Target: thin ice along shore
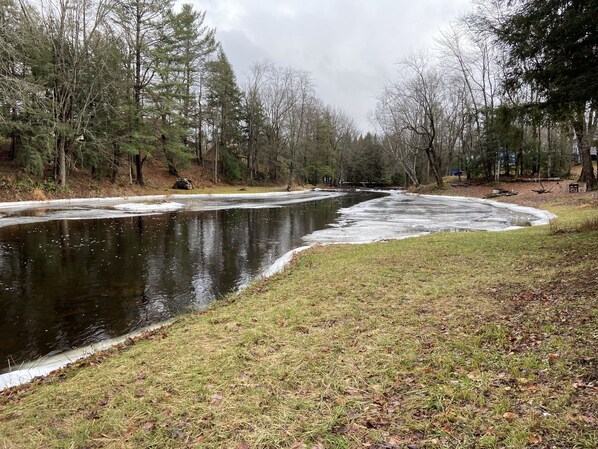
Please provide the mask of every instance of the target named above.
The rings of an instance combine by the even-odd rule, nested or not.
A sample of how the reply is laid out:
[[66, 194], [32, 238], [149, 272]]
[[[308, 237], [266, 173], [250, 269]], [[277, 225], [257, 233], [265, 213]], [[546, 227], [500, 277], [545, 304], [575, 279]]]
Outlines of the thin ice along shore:
[[[173, 234], [173, 241], [181, 240], [181, 231], [192, 236], [185, 244], [190, 247], [197, 245], [197, 239], [208, 242], [223, 233], [235, 228], [235, 234], [227, 240], [230, 247], [237, 238], [248, 238], [250, 229], [271, 228], [276, 220], [284, 223], [262, 238], [254, 242], [256, 252], [244, 253], [243, 258], [257, 258], [259, 251], [266, 251], [264, 244], [295, 230], [295, 238], [282, 244], [274, 243], [283, 253], [272, 252], [251, 270], [244, 269], [242, 277], [233, 281], [235, 291], [261, 276], [268, 276], [282, 269], [293, 255], [315, 244], [364, 243], [424, 235], [434, 232], [485, 231], [511, 230], [521, 226], [546, 224], [554, 216], [544, 211], [503, 203], [467, 198], [441, 197], [410, 195], [399, 192], [386, 192], [345, 203], [341, 202], [331, 210], [328, 206], [320, 224], [300, 227], [296, 217], [300, 215], [307, 223], [315, 220], [310, 214], [323, 214], [317, 209], [305, 209], [307, 205], [325, 205], [327, 201], [347, 201], [345, 192], [302, 192], [289, 194], [231, 195], [184, 195], [164, 197], [146, 197], [121, 199], [75, 200], [0, 206], [4, 216], [0, 218], [0, 229], [6, 219], [10, 224], [4, 224], [9, 231], [15, 224], [30, 225], [54, 221], [61, 223], [71, 220], [93, 223], [105, 223], [114, 218], [120, 222], [127, 217], [140, 217], [142, 227], [134, 231], [142, 236], [139, 248], [135, 248], [135, 260], [154, 257], [142, 252], [141, 245], [156, 245], [153, 237], [148, 237], [148, 227], [160, 225], [160, 220], [167, 220], [166, 229]], [[82, 347], [24, 364], [0, 376], [0, 388], [7, 388], [47, 374], [51, 371], [120, 341], [128, 336], [114, 337], [104, 331], [98, 334], [103, 343], [95, 341]], [[183, 293], [156, 293], [164, 288], [151, 279], [141, 290], [146, 302], [146, 313], [154, 313], [159, 322], [173, 317], [162, 313], [173, 302], [182, 301]], [[209, 232], [197, 233], [195, 227], [181, 227], [185, 222], [209, 212], [223, 216], [217, 224], [227, 229], [216, 229], [214, 220], [209, 222]], [[214, 293], [201, 287], [202, 283], [213, 283], [214, 272], [209, 272], [197, 279], [189, 297], [192, 303], [202, 296], [201, 308], [206, 306], [205, 298]], [[202, 246], [193, 256], [204, 255], [204, 264], [210, 264], [221, 257]], [[167, 262], [171, 264], [181, 262], [194, 248], [181, 248]], [[276, 211], [293, 211], [286, 215], [271, 215]], [[136, 331], [147, 327], [148, 322], [141, 322]], [[165, 269], [151, 266], [150, 273]], [[244, 218], [238, 214], [242, 209], [249, 214]], [[122, 289], [127, 283], [123, 281], [116, 287]], [[76, 229], [70, 229], [71, 239], [76, 233]], [[204, 216], [199, 226], [206, 226]], [[240, 230], [241, 222], [248, 229]], [[215, 272], [220, 272], [223, 267], [217, 266]], [[166, 245], [159, 252], [168, 250]], [[198, 266], [191, 271], [203, 269]]]

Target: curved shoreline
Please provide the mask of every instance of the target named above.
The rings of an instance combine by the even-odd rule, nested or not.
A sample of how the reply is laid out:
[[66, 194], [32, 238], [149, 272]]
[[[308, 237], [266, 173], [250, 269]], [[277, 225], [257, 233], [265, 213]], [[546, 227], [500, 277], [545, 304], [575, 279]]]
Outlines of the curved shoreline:
[[173, 319], [158, 323], [118, 337], [100, 341], [80, 348], [76, 348], [56, 355], [41, 357], [40, 359], [22, 364], [19, 368], [0, 375], [0, 391], [9, 388], [21, 385], [31, 381], [38, 377], [43, 377], [55, 371], [68, 366], [78, 361], [122, 344], [128, 340], [143, 337], [163, 327], [168, 326], [177, 320]]
[[[540, 221], [532, 223], [533, 226], [549, 224], [550, 220], [557, 218], [556, 215], [544, 210], [528, 206], [523, 206], [516, 203], [495, 201], [490, 199], [472, 197], [441, 195], [434, 195], [422, 194], [422, 196], [433, 198], [454, 199], [459, 201], [474, 202], [491, 205], [495, 207], [507, 209], [517, 212], [533, 215], [538, 217]], [[409, 193], [406, 195], [420, 195], [418, 194], [413, 194]]]
[[[37, 377], [47, 375], [74, 362], [115, 346], [131, 338], [142, 336], [154, 330], [174, 322], [170, 320], [113, 339], [101, 341], [91, 345], [46, 358], [46, 357], [21, 365], [18, 370], [11, 371], [0, 375], [0, 390], [20, 385], [30, 381]], [[531, 226], [546, 225], [555, 215], [543, 210], [522, 206], [511, 203], [503, 203], [479, 198], [432, 195], [406, 194], [431, 198], [440, 198], [444, 200], [485, 204], [500, 208], [528, 214], [538, 217], [538, 221], [532, 221]], [[316, 242], [309, 245], [293, 249], [279, 258], [257, 278], [265, 278], [282, 271], [295, 255], [312, 247]], [[184, 198], [198, 199], [209, 198], [248, 198], [246, 194], [221, 194], [219, 195], [178, 195]], [[35, 203], [37, 207], [50, 203], [54, 205], [73, 204], [72, 201], [84, 201], [89, 204], [87, 199], [79, 199], [75, 200], [55, 200], [29, 203]], [[296, 194], [298, 192], [276, 192], [264, 194], [254, 194], [260, 199], [272, 197], [277, 197]], [[352, 243], [359, 244], [370, 243], [381, 240], [388, 240], [388, 238], [367, 241], [345, 242], [337, 241], [325, 242], [324, 244]], [[146, 201], [153, 201], [157, 198], [176, 199], [171, 196], [151, 196], [149, 197], [133, 197]], [[99, 202], [108, 202], [121, 201], [120, 197], [103, 199], [99, 198], [95, 204]], [[518, 226], [511, 226], [502, 230], [520, 229]], [[412, 236], [426, 235], [428, 233], [420, 233]], [[128, 197], [125, 201], [131, 201], [132, 197]]]

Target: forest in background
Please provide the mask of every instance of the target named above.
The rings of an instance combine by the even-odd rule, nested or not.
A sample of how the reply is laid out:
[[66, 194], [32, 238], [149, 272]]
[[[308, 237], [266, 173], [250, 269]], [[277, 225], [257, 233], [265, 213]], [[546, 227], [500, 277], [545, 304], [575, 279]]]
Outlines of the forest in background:
[[308, 72], [263, 61], [255, 63], [239, 82], [214, 30], [205, 25], [206, 11], [195, 11], [191, 5], [176, 7], [171, 0], [0, 0], [0, 145], [22, 173], [66, 187], [71, 171], [88, 172], [90, 179], [116, 179], [125, 175], [131, 183], [144, 184], [144, 162], [149, 158], [163, 160], [173, 178], [188, 164], [202, 165], [212, 181], [243, 182], [248, 184], [363, 183], [410, 185], [435, 182], [440, 186], [448, 173], [463, 173], [466, 177], [496, 180], [501, 176], [567, 177], [573, 164], [582, 163], [582, 179], [589, 191], [598, 188], [592, 161], [592, 146], [596, 144], [598, 46], [596, 33], [597, 1], [530, 0], [509, 2], [490, 0], [477, 3], [472, 13], [451, 24], [433, 47], [416, 51], [398, 62], [396, 78], [383, 89], [371, 117], [374, 132], [363, 134], [345, 112], [323, 102]]

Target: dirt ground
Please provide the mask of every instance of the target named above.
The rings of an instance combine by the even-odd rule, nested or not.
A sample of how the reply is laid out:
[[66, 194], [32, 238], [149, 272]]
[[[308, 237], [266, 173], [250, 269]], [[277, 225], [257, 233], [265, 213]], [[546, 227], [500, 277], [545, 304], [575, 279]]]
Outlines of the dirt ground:
[[[537, 181], [509, 179], [498, 182], [486, 182], [482, 180], [465, 181], [464, 177], [460, 183], [457, 177], [445, 177], [445, 186], [442, 190], [434, 186], [426, 186], [417, 190], [418, 193], [438, 194], [482, 198], [486, 198], [493, 193], [495, 189], [500, 189], [517, 194], [494, 197], [489, 199], [504, 202], [509, 202], [525, 206], [540, 208], [547, 203], [558, 203], [564, 205], [571, 205], [586, 204], [592, 207], [598, 207], [598, 192], [586, 192], [584, 184], [577, 181], [581, 172], [581, 166], [577, 166], [572, 169], [571, 177], [558, 181]], [[572, 184], [579, 184], [579, 192], [570, 193], [568, 188]], [[547, 193], [538, 193], [537, 190], [545, 190]]]
[[[47, 181], [35, 179], [29, 176], [22, 170], [4, 158], [0, 157], [0, 202], [73, 198], [112, 197], [150, 195], [165, 195], [180, 192], [172, 188], [178, 177], [169, 174], [165, 164], [158, 160], [148, 159], [144, 165], [144, 172], [145, 186], [140, 186], [130, 182], [128, 167], [121, 167], [117, 180], [114, 184], [108, 178], [92, 179], [89, 172], [77, 169], [69, 171], [67, 187], [63, 189], [57, 187], [51, 179], [51, 174], [48, 174]], [[190, 163], [188, 167], [179, 170], [179, 177], [190, 179], [193, 183], [195, 193], [209, 193], [214, 188], [222, 187], [222, 183], [217, 184], [213, 183], [212, 170]]]
[[[503, 202], [510, 202], [531, 207], [541, 208], [544, 203], [557, 201], [562, 204], [594, 203], [598, 208], [598, 192], [585, 192], [583, 183], [579, 183], [579, 192], [573, 193], [569, 193], [569, 185], [577, 183], [577, 181], [571, 180], [565, 180], [561, 181], [543, 181], [542, 184], [535, 182], [527, 182], [515, 181], [495, 183], [487, 183], [475, 182], [465, 186], [452, 186], [450, 180], [442, 194], [471, 197], [484, 198], [492, 194], [495, 189], [502, 189], [509, 192], [516, 192], [516, 195], [508, 195], [495, 197], [490, 199]], [[536, 190], [546, 189], [547, 193], [538, 193]]]

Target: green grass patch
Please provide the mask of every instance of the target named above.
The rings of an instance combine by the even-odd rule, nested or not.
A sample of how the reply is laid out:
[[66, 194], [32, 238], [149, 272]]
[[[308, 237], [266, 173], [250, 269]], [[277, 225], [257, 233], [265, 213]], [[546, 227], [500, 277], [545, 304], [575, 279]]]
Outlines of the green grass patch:
[[[177, 323], [127, 347], [97, 355], [47, 379], [3, 393], [0, 397], [0, 447], [52, 447], [63, 448], [116, 447], [296, 448], [559, 447], [592, 448], [598, 446], [596, 407], [596, 260], [598, 232], [551, 233], [550, 227], [536, 227], [501, 233], [451, 233], [377, 244], [317, 247], [300, 256], [288, 270], [267, 281], [261, 281], [204, 312], [182, 318]], [[576, 224], [596, 211], [559, 207], [560, 221]]]

